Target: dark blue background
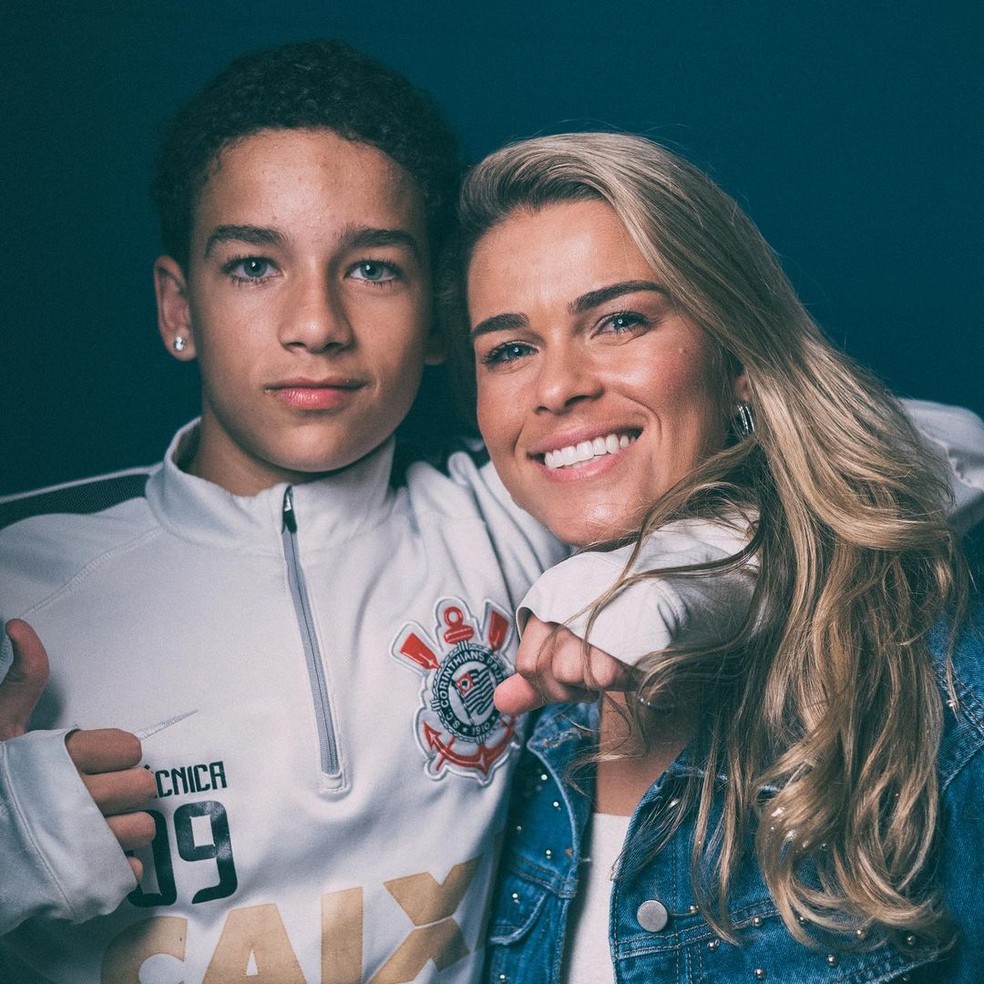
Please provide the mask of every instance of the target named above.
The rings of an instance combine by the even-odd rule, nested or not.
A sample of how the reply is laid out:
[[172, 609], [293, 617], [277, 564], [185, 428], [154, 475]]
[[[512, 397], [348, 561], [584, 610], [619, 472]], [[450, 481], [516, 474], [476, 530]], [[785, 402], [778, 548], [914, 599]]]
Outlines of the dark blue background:
[[545, 132], [612, 126], [650, 134], [688, 155], [742, 202], [778, 251], [803, 298], [833, 338], [901, 393], [960, 403], [984, 413], [984, 192], [984, 3], [890, 0], [729, 2], [686, 0], [488, 3], [442, 0], [281, 2], [276, 1], [20, 2], [0, 19], [2, 287], [0, 291], [0, 493], [157, 460], [175, 427], [196, 412], [195, 371], [168, 358], [157, 338], [150, 273], [158, 246], [146, 185], [161, 126], [177, 105], [237, 53], [279, 41], [335, 34], [400, 69], [434, 94], [460, 132], [466, 156], [472, 160], [509, 139]]

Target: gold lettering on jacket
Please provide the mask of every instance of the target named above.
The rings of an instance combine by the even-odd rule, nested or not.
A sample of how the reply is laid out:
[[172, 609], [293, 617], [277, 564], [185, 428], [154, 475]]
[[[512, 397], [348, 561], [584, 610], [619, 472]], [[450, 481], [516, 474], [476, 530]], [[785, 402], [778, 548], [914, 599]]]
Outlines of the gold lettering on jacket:
[[454, 866], [443, 883], [439, 883], [427, 872], [383, 883], [418, 928], [411, 933], [372, 979], [370, 984], [396, 984], [414, 980], [430, 959], [440, 969], [444, 969], [468, 954], [469, 949], [453, 916], [475, 874], [479, 858]]
[[321, 954], [321, 984], [359, 984], [362, 978], [363, 903], [361, 887], [324, 895], [321, 898], [322, 931]]
[[[231, 910], [228, 915], [219, 941], [203, 980], [203, 984], [297, 984], [305, 984], [304, 975], [291, 946], [280, 912], [274, 903]], [[251, 957], [255, 966], [256, 974], [250, 974]]]
[[[431, 959], [440, 970], [450, 966], [471, 952], [453, 915], [473, 880], [480, 861], [479, 857], [454, 866], [442, 884], [427, 871], [383, 883], [415, 927], [371, 978], [372, 984], [400, 984], [414, 980]], [[305, 984], [305, 978], [277, 905], [272, 903], [229, 910], [202, 984]], [[359, 984], [362, 980], [364, 913], [362, 888], [354, 888], [321, 896], [321, 984]], [[156, 916], [125, 928], [105, 951], [101, 977], [103, 984], [139, 984], [140, 967], [153, 955], [167, 955], [183, 963], [186, 953], [188, 919], [175, 916]]]
[[184, 961], [187, 930], [187, 918], [173, 916], [159, 916], [130, 925], [117, 936], [105, 951], [100, 979], [107, 984], [139, 984], [139, 969], [149, 957], [160, 954], [171, 956], [180, 961]]

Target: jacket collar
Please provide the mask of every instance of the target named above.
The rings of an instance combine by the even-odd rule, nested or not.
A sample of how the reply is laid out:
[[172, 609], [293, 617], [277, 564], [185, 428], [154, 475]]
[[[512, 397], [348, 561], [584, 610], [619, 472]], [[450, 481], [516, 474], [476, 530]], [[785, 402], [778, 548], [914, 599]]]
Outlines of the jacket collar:
[[[528, 743], [530, 749], [542, 758], [561, 763], [561, 770], [579, 755], [587, 754], [594, 750], [599, 721], [599, 703], [585, 704], [564, 704], [545, 707], [540, 713], [535, 725], [535, 730]], [[687, 745], [656, 783], [661, 786], [667, 779], [695, 777], [703, 778], [706, 773], [705, 765], [695, 759], [693, 745]], [[727, 781], [727, 775], [721, 774], [717, 777], [722, 783]]]
[[182, 471], [177, 464], [195, 436], [197, 419], [179, 431], [172, 441], [162, 466], [149, 479], [146, 492], [148, 503], [161, 525], [173, 535], [209, 546], [257, 554], [280, 554], [285, 495], [290, 488], [299, 533], [309, 542], [340, 542], [384, 522], [392, 508], [393, 498], [389, 483], [394, 451], [393, 438], [346, 470], [321, 479], [293, 486], [281, 483], [252, 496], [236, 496], [215, 484]]

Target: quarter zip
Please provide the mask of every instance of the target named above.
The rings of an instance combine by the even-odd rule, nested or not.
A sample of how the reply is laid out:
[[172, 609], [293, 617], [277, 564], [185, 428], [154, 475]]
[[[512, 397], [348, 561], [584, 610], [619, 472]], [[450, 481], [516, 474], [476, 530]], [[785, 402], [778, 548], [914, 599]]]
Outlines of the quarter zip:
[[337, 738], [334, 727], [331, 708], [319, 642], [315, 631], [309, 596], [299, 554], [297, 539], [298, 523], [293, 506], [292, 487], [287, 487], [284, 496], [282, 514], [282, 536], [289, 586], [301, 635], [312, 695], [319, 737], [321, 768], [324, 776], [337, 784], [342, 778]]

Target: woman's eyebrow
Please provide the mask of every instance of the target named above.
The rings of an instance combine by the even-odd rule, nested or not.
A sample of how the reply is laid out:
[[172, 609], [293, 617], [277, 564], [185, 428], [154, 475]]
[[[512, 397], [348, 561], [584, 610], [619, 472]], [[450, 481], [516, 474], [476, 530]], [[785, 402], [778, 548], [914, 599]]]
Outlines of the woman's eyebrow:
[[[666, 290], [657, 283], [643, 280], [631, 280], [610, 285], [590, 291], [573, 300], [568, 306], [569, 312], [574, 315], [581, 314], [623, 295], [643, 291], [666, 294]], [[505, 330], [512, 330], [528, 326], [528, 320], [524, 315], [516, 313], [501, 313], [484, 320], [475, 326], [470, 332], [470, 336], [473, 340], [480, 335]]]
[[506, 330], [512, 330], [528, 326], [528, 320], [525, 316], [515, 313], [500, 313], [482, 321], [471, 330], [470, 335], [472, 340], [483, 334]]
[[571, 302], [568, 307], [571, 314], [582, 314], [609, 301], [624, 295], [641, 291], [646, 291], [667, 294], [666, 290], [657, 283], [643, 280], [632, 280], [614, 284], [587, 292]]

